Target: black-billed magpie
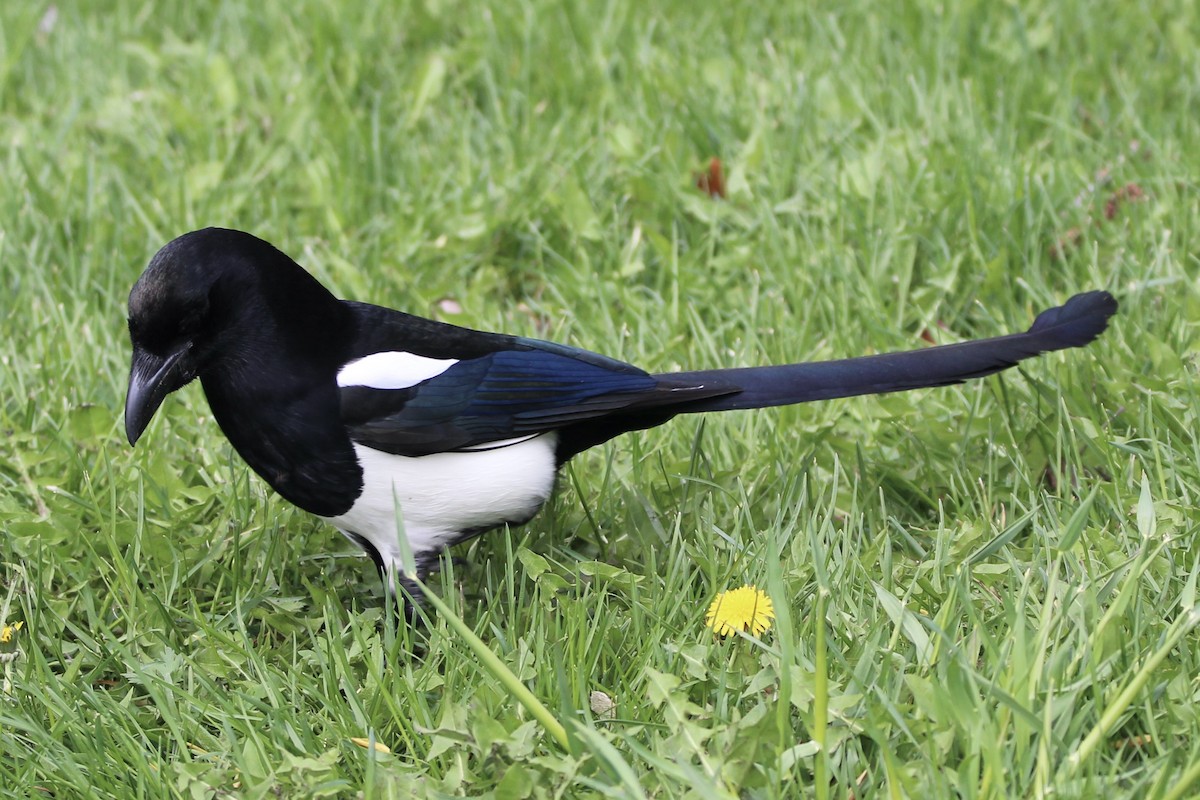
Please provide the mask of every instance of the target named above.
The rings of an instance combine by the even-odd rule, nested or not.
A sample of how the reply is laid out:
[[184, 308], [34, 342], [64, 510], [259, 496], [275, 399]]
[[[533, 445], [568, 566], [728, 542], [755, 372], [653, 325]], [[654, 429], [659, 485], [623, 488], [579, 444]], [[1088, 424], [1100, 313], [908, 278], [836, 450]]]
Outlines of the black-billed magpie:
[[216, 421], [244, 460], [286, 500], [329, 521], [366, 551], [392, 584], [402, 579], [400, 536], [405, 536], [421, 576], [444, 548], [491, 528], [527, 522], [549, 498], [558, 468], [576, 454], [620, 434], [660, 425], [678, 414], [768, 407], [818, 400], [948, 385], [995, 373], [1041, 353], [1086, 345], [1102, 333], [1119, 306], [1107, 291], [1086, 292], [1040, 314], [1025, 333], [910, 351], [823, 362], [657, 374], [581, 349], [527, 338], [475, 331], [368, 304], [339, 300], [289, 257], [261, 239], [237, 230], [208, 228], [175, 238], [154, 256], [130, 293], [128, 322], [133, 351], [125, 414], [128, 439], [135, 444], [166, 396], [199, 377]]

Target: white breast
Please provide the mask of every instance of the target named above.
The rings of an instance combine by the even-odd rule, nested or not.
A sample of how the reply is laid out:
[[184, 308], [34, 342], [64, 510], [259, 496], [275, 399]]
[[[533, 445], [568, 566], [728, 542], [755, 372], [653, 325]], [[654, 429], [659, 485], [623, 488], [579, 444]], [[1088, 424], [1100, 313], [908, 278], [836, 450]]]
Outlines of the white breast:
[[555, 452], [557, 434], [551, 432], [489, 449], [411, 457], [393, 455], [355, 444], [355, 450], [363, 472], [364, 490], [348, 513], [327, 519], [340, 530], [364, 537], [377, 549], [386, 564], [399, 563], [401, 551], [397, 542], [396, 510], [398, 506], [409, 548], [418, 559], [436, 554], [465, 531], [498, 526], [508, 522], [524, 522], [539, 510], [552, 491], [556, 471]]

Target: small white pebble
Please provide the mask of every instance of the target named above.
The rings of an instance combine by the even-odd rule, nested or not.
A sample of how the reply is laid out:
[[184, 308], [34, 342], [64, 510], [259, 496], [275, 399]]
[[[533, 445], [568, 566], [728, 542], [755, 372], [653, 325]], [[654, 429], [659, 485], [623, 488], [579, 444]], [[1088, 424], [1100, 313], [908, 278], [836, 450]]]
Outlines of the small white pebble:
[[58, 19], [59, 14], [57, 6], [51, 4], [46, 10], [41, 19], [38, 26], [38, 33], [43, 36], [48, 36], [54, 29]]
[[602, 691], [592, 691], [589, 696], [589, 700], [591, 711], [598, 717], [602, 719], [610, 719], [614, 718], [616, 714], [615, 703], [611, 697]]

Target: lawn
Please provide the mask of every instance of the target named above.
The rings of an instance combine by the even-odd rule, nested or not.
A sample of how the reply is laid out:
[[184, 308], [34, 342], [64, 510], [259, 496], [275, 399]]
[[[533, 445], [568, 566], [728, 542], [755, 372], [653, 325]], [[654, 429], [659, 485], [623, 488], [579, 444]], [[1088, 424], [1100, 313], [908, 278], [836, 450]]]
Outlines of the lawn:
[[[968, 798], [1188, 798], [1200, 794], [1200, 419], [1194, 352], [1200, 329], [1196, 227], [1200, 214], [1200, 14], [1193, 3], [1054, 0], [1027, 2], [604, 3], [334, 2], [30, 2], [0, 5], [0, 622], [0, 794], [17, 797]], [[685, 419], [596, 448], [562, 472], [556, 498], [534, 522], [456, 547], [431, 586], [450, 608], [412, 627], [396, 623], [371, 563], [330, 527], [282, 502], [235, 456], [196, 385], [171, 397], [135, 450], [124, 441], [125, 296], [150, 256], [173, 236], [207, 224], [242, 228], [280, 245], [336, 292], [455, 323], [563, 341], [659, 371], [819, 359], [918, 347], [1016, 331], [1078, 290], [1108, 288], [1123, 306], [1101, 340], [962, 387]], [[716, 638], [703, 619], [716, 594], [750, 583], [769, 593], [778, 617], [763, 636]], [[453, 626], [460, 619], [565, 729], [559, 742]], [[715, 157], [723, 185], [701, 187]]]

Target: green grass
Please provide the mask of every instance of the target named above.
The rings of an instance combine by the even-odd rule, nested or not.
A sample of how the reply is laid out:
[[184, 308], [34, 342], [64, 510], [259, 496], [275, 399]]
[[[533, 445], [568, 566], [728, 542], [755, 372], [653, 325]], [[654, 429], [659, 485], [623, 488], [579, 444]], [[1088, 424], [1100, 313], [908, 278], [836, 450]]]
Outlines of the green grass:
[[[113, 3], [2, 4], [0, 22], [0, 622], [25, 622], [0, 669], [0, 793], [32, 797], [730, 797], [1187, 798], [1200, 793], [1199, 389], [1197, 385], [1200, 69], [1197, 8], [1170, 2], [647, 3], [461, 2]], [[151, 254], [174, 235], [210, 223], [245, 228], [283, 247], [338, 293], [468, 325], [562, 340], [661, 370], [814, 359], [920, 346], [923, 330], [946, 342], [1025, 328], [1035, 312], [1087, 287], [1113, 290], [1123, 310], [1101, 341], [965, 387], [678, 421], [589, 452], [563, 473], [557, 498], [533, 523], [458, 547], [433, 587], [567, 730], [564, 750], [440, 617], [413, 628], [391, 626], [373, 567], [333, 530], [271, 495], [230, 450], [196, 386], [172, 397], [135, 451], [123, 441], [121, 415], [127, 359], [123, 298]], [[713, 641], [702, 620], [715, 593], [749, 582], [768, 589], [780, 618], [762, 640]], [[727, 167], [728, 199], [716, 202], [695, 189], [694, 175], [716, 155]], [[588, 710], [593, 690], [616, 700], [612, 719]], [[373, 756], [352, 738], [372, 738], [392, 751]], [[1129, 184], [1144, 196], [1104, 209]]]

